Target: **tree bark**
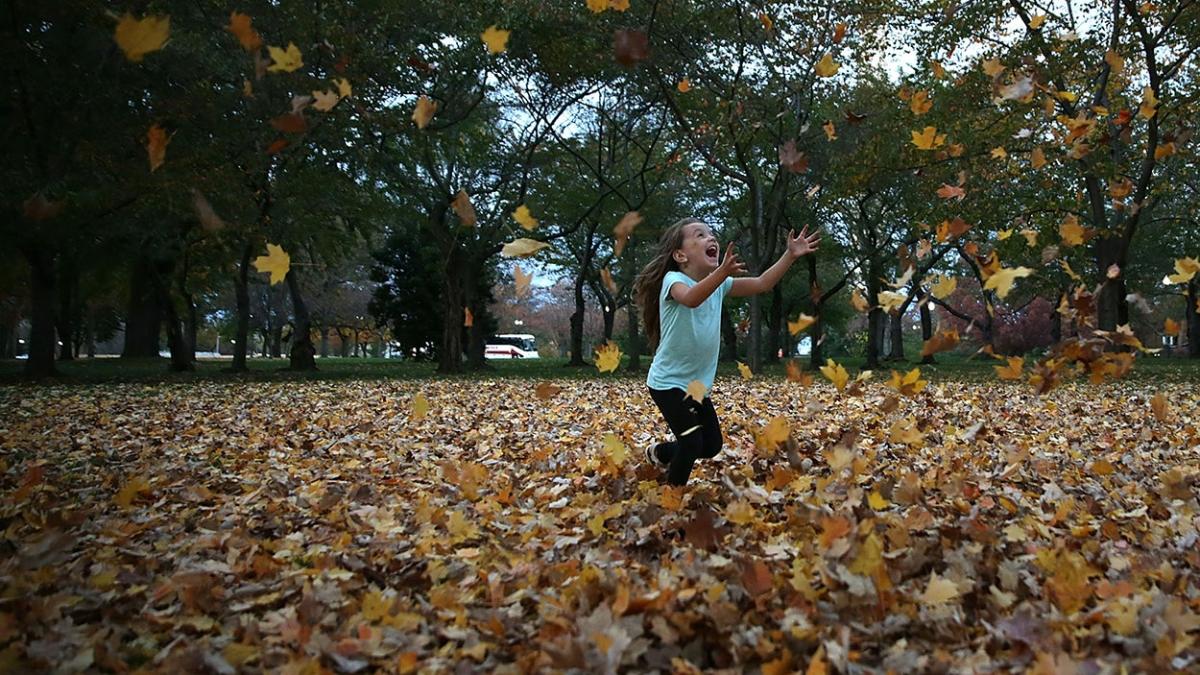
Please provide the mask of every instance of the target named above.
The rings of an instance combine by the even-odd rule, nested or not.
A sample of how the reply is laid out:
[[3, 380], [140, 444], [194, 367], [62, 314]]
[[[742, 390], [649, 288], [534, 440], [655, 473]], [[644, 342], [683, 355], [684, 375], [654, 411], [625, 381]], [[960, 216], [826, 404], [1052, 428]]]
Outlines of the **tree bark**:
[[590, 262], [590, 255], [585, 255], [584, 263], [576, 277], [574, 287], [574, 297], [575, 309], [570, 318], [570, 359], [567, 365], [572, 366], [586, 366], [587, 364], [583, 357], [583, 333], [586, 305], [586, 300], [583, 292], [585, 271]]
[[1196, 276], [1188, 283], [1187, 288], [1185, 316], [1187, 317], [1188, 357], [1195, 359], [1200, 358], [1200, 276]]
[[437, 372], [445, 374], [460, 373], [463, 368], [463, 328], [464, 316], [462, 291], [456, 269], [457, 256], [452, 254], [443, 277], [442, 310], [442, 334], [438, 357], [439, 361]]
[[235, 288], [237, 307], [237, 316], [236, 335], [233, 353], [233, 358], [230, 369], [233, 372], [247, 372], [247, 363], [250, 303], [248, 288], [248, 275], [251, 255], [253, 251], [251, 244], [248, 240], [244, 246], [237, 277], [235, 281]]
[[328, 327], [321, 327], [321, 334], [319, 355], [323, 358], [328, 357], [329, 351]]
[[301, 293], [295, 269], [290, 269], [285, 279], [288, 286], [293, 305], [293, 318], [292, 343], [290, 354], [289, 370], [298, 371], [311, 371], [316, 370], [315, 357], [315, 350], [311, 338], [311, 317]]
[[[1129, 323], [1124, 275], [1126, 253], [1122, 236], [1102, 237], [1096, 246], [1096, 255], [1098, 270], [1104, 281], [1097, 296], [1097, 325], [1101, 330], [1112, 331], [1118, 326]], [[1115, 279], [1107, 278], [1106, 272], [1113, 265], [1117, 265], [1121, 271]]]
[[888, 358], [892, 360], [902, 360], [905, 358], [903, 342], [903, 312], [896, 312], [898, 313], [888, 315], [888, 322], [890, 335], [889, 342]]
[[[929, 341], [933, 336], [933, 329], [932, 312], [930, 308], [930, 302], [919, 302], [919, 308], [923, 343]], [[921, 364], [932, 364], [936, 362], [933, 353], [922, 357]]]
[[125, 341], [122, 358], [153, 358], [159, 356], [162, 318], [161, 294], [157, 290], [153, 263], [140, 255], [134, 262], [130, 283], [130, 296], [125, 325]]
[[164, 308], [170, 357], [169, 369], [173, 372], [185, 372], [194, 370], [194, 349], [189, 346], [186, 331], [178, 315], [174, 301], [169, 295], [169, 288], [164, 279], [168, 274], [156, 275], [156, 288], [159, 294], [159, 305]]
[[76, 311], [79, 293], [79, 277], [78, 268], [69, 255], [63, 254], [60, 258], [58, 269], [59, 275], [58, 287], [59, 305], [56, 317], [56, 326], [59, 345], [58, 361], [73, 361], [75, 356]]
[[30, 341], [25, 369], [26, 374], [36, 378], [57, 375], [55, 363], [55, 348], [56, 257], [54, 253], [40, 247], [26, 253], [31, 273], [31, 322]]
[[[273, 358], [282, 358], [283, 324], [279, 321], [274, 319], [267, 332], [270, 356]], [[277, 320], [282, 317], [276, 317]]]
[[[882, 342], [881, 329], [886, 316], [881, 308], [873, 305], [868, 314], [868, 338], [866, 350], [866, 368], [879, 368]], [[868, 300], [873, 302], [877, 299], [880, 288], [880, 276], [878, 269], [873, 260], [867, 275], [867, 288]]]

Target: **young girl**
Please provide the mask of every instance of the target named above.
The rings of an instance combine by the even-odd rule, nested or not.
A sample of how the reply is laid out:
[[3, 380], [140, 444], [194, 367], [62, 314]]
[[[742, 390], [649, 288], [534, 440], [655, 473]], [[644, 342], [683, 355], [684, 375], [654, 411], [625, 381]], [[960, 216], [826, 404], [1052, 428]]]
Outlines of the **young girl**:
[[646, 380], [652, 396], [676, 438], [647, 448], [647, 459], [667, 468], [668, 483], [678, 486], [684, 485], [697, 458], [714, 458], [722, 446], [722, 434], [713, 404], [707, 394], [700, 403], [686, 395], [690, 383], [700, 381], [706, 392], [711, 388], [717, 365], [720, 342], [721, 305], [726, 295], [741, 297], [771, 291], [796, 259], [815, 250], [820, 239], [816, 233], [809, 235], [806, 226], [799, 235], [789, 232], [786, 249], [780, 259], [757, 278], [733, 278], [747, 271], [729, 243], [723, 261], [718, 262], [719, 245], [710, 228], [697, 218], [684, 218], [663, 232], [655, 258], [639, 273], [634, 290], [651, 344], [658, 345]]

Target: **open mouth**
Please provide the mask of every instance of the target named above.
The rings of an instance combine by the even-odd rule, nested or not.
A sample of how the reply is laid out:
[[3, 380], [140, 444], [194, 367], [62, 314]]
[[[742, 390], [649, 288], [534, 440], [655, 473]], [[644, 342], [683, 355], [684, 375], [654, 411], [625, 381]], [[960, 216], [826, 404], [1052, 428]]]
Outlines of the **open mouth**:
[[715, 244], [713, 244], [704, 250], [707, 257], [716, 259], [719, 253], [719, 247]]

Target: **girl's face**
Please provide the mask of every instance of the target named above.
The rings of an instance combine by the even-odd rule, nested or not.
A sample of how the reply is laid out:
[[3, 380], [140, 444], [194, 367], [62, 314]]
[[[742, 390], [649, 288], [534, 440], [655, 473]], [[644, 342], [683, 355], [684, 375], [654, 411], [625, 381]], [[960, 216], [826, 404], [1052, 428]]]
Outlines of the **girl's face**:
[[706, 275], [716, 269], [719, 265], [719, 258], [720, 248], [716, 238], [709, 227], [703, 223], [691, 223], [683, 227], [683, 243], [673, 254], [674, 259], [685, 273], [691, 271]]

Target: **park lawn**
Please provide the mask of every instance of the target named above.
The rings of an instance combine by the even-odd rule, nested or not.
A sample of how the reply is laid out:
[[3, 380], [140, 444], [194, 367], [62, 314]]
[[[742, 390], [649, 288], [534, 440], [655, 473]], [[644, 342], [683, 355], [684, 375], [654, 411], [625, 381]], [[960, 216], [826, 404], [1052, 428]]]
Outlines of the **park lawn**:
[[[553, 670], [796, 669], [847, 650], [860, 665], [900, 672], [957, 669], [1016, 671], [1047, 657], [1141, 671], [1164, 658], [1181, 670], [1195, 664], [1197, 573], [1198, 404], [1193, 383], [1128, 380], [1097, 386], [1071, 381], [1039, 398], [1023, 383], [936, 379], [916, 396], [895, 399], [882, 382], [869, 382], [860, 396], [840, 394], [821, 380], [809, 388], [774, 377], [719, 376], [713, 395], [728, 440], [719, 458], [699, 463], [686, 492], [667, 490], [641, 451], [667, 433], [639, 378], [587, 374], [542, 400], [524, 377], [168, 381], [0, 387], [0, 517], [6, 525], [0, 579], [3, 662], [18, 672], [38, 663], [91, 663], [109, 670], [144, 667], [180, 671], [197, 662], [243, 669], [411, 670], [424, 672]], [[789, 451], [766, 440], [775, 419], [796, 441]]]

